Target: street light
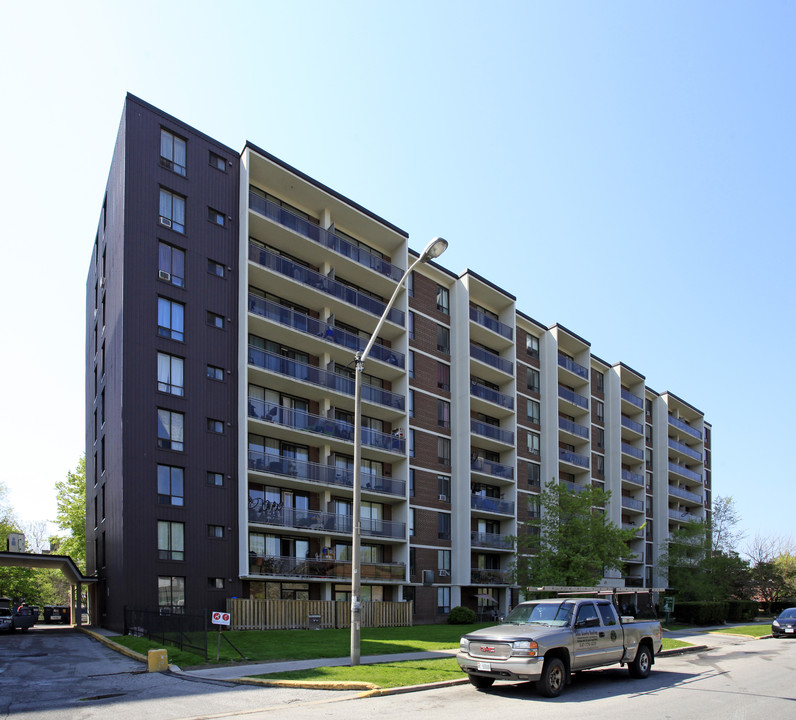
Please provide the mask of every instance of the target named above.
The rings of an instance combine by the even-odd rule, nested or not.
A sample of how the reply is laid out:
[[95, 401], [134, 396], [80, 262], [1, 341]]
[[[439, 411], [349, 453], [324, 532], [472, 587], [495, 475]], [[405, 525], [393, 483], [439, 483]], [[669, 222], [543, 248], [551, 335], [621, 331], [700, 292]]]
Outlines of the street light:
[[361, 565], [361, 474], [362, 426], [361, 399], [362, 375], [364, 364], [381, 329], [400, 292], [407, 277], [417, 265], [438, 257], [448, 248], [448, 242], [442, 238], [436, 237], [425, 247], [423, 251], [409, 266], [399, 281], [377, 324], [364, 350], [355, 354], [355, 402], [354, 425], [354, 453], [352, 553], [351, 633], [350, 646], [350, 666], [360, 665], [361, 579], [360, 571]]

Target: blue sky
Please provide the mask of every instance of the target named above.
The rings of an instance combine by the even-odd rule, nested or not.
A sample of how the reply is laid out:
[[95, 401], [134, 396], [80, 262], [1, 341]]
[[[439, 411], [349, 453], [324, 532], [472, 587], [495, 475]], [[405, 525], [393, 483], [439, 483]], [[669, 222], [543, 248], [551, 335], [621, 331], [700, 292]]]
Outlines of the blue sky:
[[705, 412], [714, 429], [714, 494], [734, 496], [748, 534], [789, 536], [790, 426], [783, 419], [796, 405], [789, 358], [794, 357], [794, 222], [796, 6], [785, 2], [350, 2], [144, 2], [4, 3], [0, 130], [5, 169], [0, 176], [6, 271], [0, 288], [5, 314], [1, 477], [23, 521], [55, 518], [54, 483], [74, 466], [83, 449], [84, 301], [86, 272], [125, 92], [129, 91], [238, 150], [248, 139], [409, 232], [416, 250], [437, 234], [451, 241], [443, 265], [455, 272], [470, 268], [517, 296], [519, 309], [548, 326], [558, 322], [590, 341], [596, 356], [631, 366], [658, 392], [670, 390]]

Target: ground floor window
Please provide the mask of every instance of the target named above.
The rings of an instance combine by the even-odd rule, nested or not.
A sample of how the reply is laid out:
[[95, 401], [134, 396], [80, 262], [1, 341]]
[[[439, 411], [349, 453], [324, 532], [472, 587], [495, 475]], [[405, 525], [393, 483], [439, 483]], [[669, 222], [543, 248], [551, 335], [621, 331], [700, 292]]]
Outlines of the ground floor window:
[[[384, 586], [361, 585], [361, 601], [384, 601]], [[351, 601], [351, 585], [334, 585], [334, 597], [335, 601]]]
[[437, 587], [437, 614], [445, 614], [450, 613], [450, 603], [451, 587]]
[[185, 578], [173, 576], [158, 576], [158, 605], [162, 612], [183, 613], [185, 605]]

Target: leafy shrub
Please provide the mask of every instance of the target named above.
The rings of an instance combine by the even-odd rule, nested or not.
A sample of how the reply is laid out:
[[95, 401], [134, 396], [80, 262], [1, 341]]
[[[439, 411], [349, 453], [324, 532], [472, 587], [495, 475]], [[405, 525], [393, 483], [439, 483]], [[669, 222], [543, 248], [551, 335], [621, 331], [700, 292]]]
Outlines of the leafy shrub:
[[728, 602], [688, 601], [683, 602], [675, 603], [674, 615], [677, 621], [685, 624], [706, 625], [722, 624], [728, 618]]
[[470, 624], [476, 622], [476, 613], [472, 609], [461, 606], [457, 606], [452, 608], [447, 619], [449, 624]]
[[728, 600], [728, 611], [727, 620], [731, 622], [739, 622], [754, 619], [758, 612], [758, 604], [756, 601], [744, 600]]

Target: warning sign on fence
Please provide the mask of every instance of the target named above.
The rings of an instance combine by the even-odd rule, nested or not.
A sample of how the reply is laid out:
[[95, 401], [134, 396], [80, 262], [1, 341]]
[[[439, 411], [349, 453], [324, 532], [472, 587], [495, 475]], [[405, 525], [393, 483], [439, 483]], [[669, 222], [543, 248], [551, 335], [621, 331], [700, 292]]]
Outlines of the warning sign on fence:
[[230, 614], [225, 612], [213, 612], [211, 615], [211, 623], [219, 625], [230, 625]]

